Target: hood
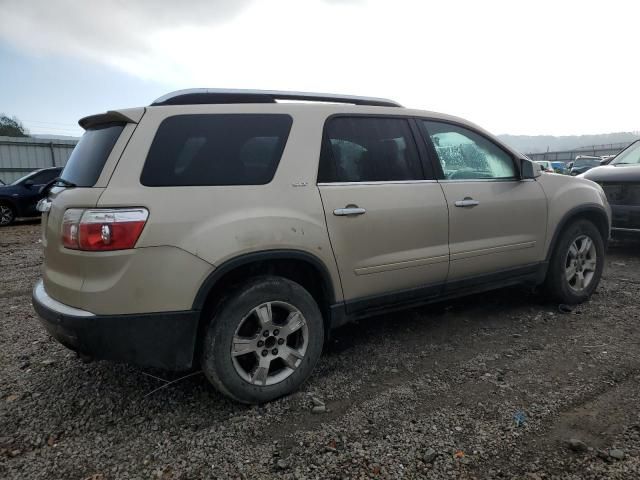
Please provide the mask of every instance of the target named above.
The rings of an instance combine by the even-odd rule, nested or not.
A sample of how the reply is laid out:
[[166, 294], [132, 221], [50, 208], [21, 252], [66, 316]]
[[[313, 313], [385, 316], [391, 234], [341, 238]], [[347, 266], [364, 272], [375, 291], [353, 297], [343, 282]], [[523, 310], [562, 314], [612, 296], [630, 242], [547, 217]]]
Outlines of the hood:
[[598, 182], [640, 182], [640, 165], [623, 165], [619, 166], [611, 165], [596, 167], [584, 173], [581, 177]]

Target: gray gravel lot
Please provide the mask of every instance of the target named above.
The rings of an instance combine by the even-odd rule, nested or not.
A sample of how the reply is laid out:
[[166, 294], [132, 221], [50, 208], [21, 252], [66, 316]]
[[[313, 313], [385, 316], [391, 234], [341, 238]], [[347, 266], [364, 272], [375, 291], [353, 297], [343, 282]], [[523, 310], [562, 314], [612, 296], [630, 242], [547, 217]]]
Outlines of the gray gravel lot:
[[[509, 289], [362, 321], [336, 331], [312, 378], [299, 393], [261, 407], [247, 407], [228, 401], [210, 387], [201, 373], [169, 385], [181, 375], [101, 362], [85, 364], [45, 334], [30, 305], [30, 290], [40, 271], [39, 223], [27, 223], [0, 230], [0, 478], [92, 479], [149, 478], [172, 479], [216, 478], [512, 478], [525, 479], [640, 478], [640, 243], [614, 244], [610, 248], [603, 282], [591, 301], [566, 314], [523, 289]], [[313, 402], [326, 405], [325, 413], [312, 413]]]

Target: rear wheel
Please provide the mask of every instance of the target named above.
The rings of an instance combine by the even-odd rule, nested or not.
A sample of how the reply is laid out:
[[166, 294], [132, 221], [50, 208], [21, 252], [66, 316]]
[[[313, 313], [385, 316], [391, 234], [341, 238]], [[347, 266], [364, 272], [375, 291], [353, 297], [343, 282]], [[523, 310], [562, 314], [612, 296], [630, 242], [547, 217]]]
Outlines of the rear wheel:
[[309, 376], [321, 354], [324, 338], [324, 328], [321, 313], [313, 297], [300, 285], [282, 277], [268, 276], [252, 280], [223, 301], [210, 320], [203, 343], [201, 364], [206, 377], [223, 393], [243, 403], [263, 403], [295, 391]]
[[573, 304], [581, 303], [588, 299], [598, 285], [602, 274], [604, 263], [604, 244], [601, 233], [594, 224], [586, 220], [579, 220], [568, 226], [561, 235], [552, 256], [545, 284], [546, 290], [552, 298], [562, 303]]
[[0, 226], [6, 226], [12, 224], [15, 220], [15, 212], [13, 208], [9, 205], [0, 202]]

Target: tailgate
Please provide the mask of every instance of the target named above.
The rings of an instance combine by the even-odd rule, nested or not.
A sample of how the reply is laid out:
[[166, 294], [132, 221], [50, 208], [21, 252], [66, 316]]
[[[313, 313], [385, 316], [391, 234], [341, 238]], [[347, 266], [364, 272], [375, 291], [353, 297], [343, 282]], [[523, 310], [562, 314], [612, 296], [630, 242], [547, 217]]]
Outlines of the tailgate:
[[51, 202], [49, 212], [43, 215], [42, 226], [44, 253], [44, 261], [43, 276], [45, 289], [50, 296], [62, 303], [82, 309], [78, 294], [83, 286], [89, 256], [87, 252], [65, 248], [62, 242], [62, 221], [65, 213], [69, 208], [80, 209], [94, 208], [105, 189], [118, 162], [137, 124], [125, 121], [126, 117], [119, 113], [117, 117], [109, 113], [87, 118], [94, 120], [82, 119], [81, 123], [87, 130], [71, 155], [61, 175], [62, 180], [77, 185], [73, 187], [54, 186], [48, 194], [48, 200]]

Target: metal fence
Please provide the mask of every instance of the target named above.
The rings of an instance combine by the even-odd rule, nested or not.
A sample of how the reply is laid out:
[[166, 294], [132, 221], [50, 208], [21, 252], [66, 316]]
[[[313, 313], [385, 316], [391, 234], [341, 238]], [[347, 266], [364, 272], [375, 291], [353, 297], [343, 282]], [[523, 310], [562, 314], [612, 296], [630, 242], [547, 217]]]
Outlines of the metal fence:
[[65, 165], [78, 140], [48, 140], [29, 137], [10, 137], [0, 136], [0, 180], [7, 184], [36, 169]]
[[582, 147], [571, 150], [539, 153], [530, 153], [526, 156], [535, 161], [539, 160], [556, 161], [567, 163], [575, 160], [575, 157], [579, 155], [599, 156], [608, 155], [616, 155], [630, 144], [628, 143], [618, 144], [598, 145], [590, 147]]

